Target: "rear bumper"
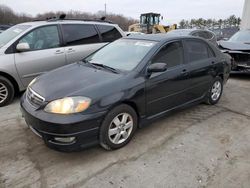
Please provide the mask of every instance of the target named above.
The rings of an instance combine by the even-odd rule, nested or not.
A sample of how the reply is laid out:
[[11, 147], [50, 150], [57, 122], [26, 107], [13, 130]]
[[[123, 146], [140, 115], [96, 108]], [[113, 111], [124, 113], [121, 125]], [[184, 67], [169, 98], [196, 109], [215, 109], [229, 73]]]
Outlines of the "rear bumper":
[[[24, 118], [27, 124], [32, 131], [43, 139], [46, 145], [51, 148], [59, 151], [63, 151], [68, 152], [81, 150], [89, 147], [98, 144], [99, 130], [102, 121], [106, 113], [107, 112], [101, 112], [93, 114], [85, 115], [81, 114], [67, 115], [69, 116], [50, 114], [46, 113], [42, 110], [37, 111], [33, 109], [31, 105], [22, 96], [21, 103], [21, 111]], [[59, 139], [71, 139], [66, 142]]]

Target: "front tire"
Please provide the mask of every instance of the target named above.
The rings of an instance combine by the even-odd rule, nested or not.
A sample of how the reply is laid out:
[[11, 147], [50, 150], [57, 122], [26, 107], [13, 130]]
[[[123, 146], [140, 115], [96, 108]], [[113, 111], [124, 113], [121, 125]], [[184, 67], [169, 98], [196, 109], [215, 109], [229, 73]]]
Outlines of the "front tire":
[[106, 116], [101, 126], [99, 138], [100, 138], [100, 144], [104, 149], [109, 150], [119, 149], [129, 143], [129, 142], [133, 136], [137, 128], [138, 122], [138, 118], [136, 113], [134, 109], [128, 105], [124, 104], [121, 105], [116, 107], [109, 112]]
[[14, 87], [13, 85], [7, 78], [0, 76], [0, 107], [7, 105], [13, 101], [14, 97]]
[[223, 81], [220, 77], [216, 77], [213, 83], [208, 92], [207, 97], [206, 103], [210, 105], [214, 105], [217, 104], [221, 97], [223, 90]]

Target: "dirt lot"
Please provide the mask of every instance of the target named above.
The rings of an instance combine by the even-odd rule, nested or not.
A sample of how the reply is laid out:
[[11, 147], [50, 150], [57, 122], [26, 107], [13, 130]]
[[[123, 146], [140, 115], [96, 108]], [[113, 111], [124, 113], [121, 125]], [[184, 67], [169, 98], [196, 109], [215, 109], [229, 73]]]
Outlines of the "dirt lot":
[[219, 104], [215, 106], [200, 105], [178, 112], [151, 125], [138, 131], [131, 143], [124, 148], [113, 152], [108, 152], [98, 147], [76, 153], [60, 153], [47, 148], [40, 139], [29, 130], [21, 117], [18, 99], [12, 105], [0, 109], [0, 187], [107, 187], [176, 187], [188, 187], [192, 188], [199, 187], [225, 187], [229, 188], [242, 187], [250, 188], [250, 76], [239, 75], [230, 79], [224, 90], [223, 96]]

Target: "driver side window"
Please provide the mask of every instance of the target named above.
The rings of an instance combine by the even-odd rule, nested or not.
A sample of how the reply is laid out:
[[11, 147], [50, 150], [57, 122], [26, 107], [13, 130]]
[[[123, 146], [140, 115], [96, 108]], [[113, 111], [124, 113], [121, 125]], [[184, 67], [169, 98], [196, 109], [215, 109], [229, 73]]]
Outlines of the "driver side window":
[[20, 43], [28, 43], [30, 48], [30, 51], [40, 50], [53, 48], [60, 47], [60, 41], [57, 26], [45, 26], [47, 27], [42, 27], [34, 30], [22, 38], [19, 42]]
[[181, 42], [180, 41], [176, 41], [168, 44], [161, 49], [156, 55], [153, 59], [152, 63], [166, 63], [168, 68], [174, 67], [179, 65], [183, 64], [184, 55], [183, 52], [183, 46]]

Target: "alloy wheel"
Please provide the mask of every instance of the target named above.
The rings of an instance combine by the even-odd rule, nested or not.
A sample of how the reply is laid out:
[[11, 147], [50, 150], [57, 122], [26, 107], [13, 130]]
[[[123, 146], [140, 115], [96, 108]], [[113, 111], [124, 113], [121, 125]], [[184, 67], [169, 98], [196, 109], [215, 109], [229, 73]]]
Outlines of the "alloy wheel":
[[220, 81], [216, 81], [213, 85], [212, 87], [211, 94], [211, 99], [214, 101], [218, 100], [221, 94], [222, 88], [221, 82]]
[[2, 83], [0, 83], [0, 103], [2, 103], [7, 99], [8, 95], [8, 90], [6, 86]]
[[133, 119], [131, 115], [127, 113], [121, 113], [114, 118], [110, 124], [108, 132], [109, 140], [114, 144], [121, 144], [126, 141], [129, 137], [133, 129], [134, 124]]

